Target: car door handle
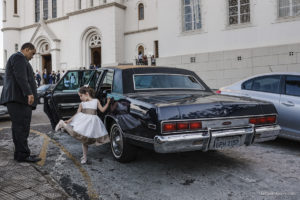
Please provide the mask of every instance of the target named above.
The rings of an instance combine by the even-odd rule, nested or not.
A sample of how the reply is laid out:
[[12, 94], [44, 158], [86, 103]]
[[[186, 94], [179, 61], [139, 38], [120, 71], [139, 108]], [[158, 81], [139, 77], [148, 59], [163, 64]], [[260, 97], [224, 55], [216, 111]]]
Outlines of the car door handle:
[[282, 104], [286, 106], [291, 107], [295, 105], [293, 102], [289, 101], [285, 102], [282, 102]]
[[78, 108], [79, 104], [80, 103], [64, 103], [57, 105], [62, 109], [67, 109]]

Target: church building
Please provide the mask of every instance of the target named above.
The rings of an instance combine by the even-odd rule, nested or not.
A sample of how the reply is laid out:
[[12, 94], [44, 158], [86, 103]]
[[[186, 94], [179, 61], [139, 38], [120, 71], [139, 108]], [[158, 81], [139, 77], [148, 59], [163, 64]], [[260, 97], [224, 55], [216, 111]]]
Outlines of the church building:
[[215, 88], [227, 85], [243, 78], [256, 74], [275, 71], [295, 71], [300, 72], [300, 0], [2, 0], [4, 51], [4, 64], [12, 53], [20, 50], [20, 46], [26, 42], [32, 42], [38, 50], [31, 63], [35, 70], [51, 72], [51, 71], [88, 68], [92, 63], [102, 67], [124, 64], [138, 64], [138, 54], [146, 55], [151, 65], [150, 58], [153, 55], [156, 60], [156, 65], [180, 67], [195, 71], [210, 87]]

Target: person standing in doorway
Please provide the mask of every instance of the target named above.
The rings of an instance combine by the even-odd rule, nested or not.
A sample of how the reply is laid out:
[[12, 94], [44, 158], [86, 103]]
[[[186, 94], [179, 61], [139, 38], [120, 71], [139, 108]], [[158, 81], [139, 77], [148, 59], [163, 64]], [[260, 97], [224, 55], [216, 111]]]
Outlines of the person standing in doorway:
[[39, 72], [37, 69], [36, 73], [35, 78], [37, 82], [37, 86], [39, 87], [41, 82], [41, 77]]
[[60, 79], [60, 70], [58, 70], [56, 76], [56, 82], [58, 83]]
[[55, 84], [56, 82], [56, 74], [54, 70], [52, 73], [52, 84]]
[[46, 69], [43, 73], [43, 82], [44, 84], [48, 84], [48, 77]]
[[62, 78], [65, 74], [65, 70], [62, 70], [62, 74], [61, 76]]
[[36, 84], [34, 78], [34, 73], [32, 67], [29, 62], [32, 58], [36, 51], [34, 45], [30, 43], [26, 43], [21, 46], [21, 51], [16, 53], [11, 56], [7, 62], [3, 89], [0, 101], [0, 104], [6, 105], [12, 122], [12, 130], [13, 140], [15, 148], [14, 153], [14, 159], [20, 162], [37, 162], [42, 160], [36, 156], [30, 154], [30, 150], [28, 146], [28, 139], [32, 114], [32, 110], [36, 109], [37, 103], [37, 91]]

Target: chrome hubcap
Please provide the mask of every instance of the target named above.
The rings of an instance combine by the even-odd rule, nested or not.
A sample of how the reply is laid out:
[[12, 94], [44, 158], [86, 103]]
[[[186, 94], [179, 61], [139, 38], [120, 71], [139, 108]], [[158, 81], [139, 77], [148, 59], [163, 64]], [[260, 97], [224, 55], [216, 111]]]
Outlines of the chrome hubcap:
[[115, 124], [112, 128], [111, 135], [111, 143], [112, 151], [115, 156], [116, 157], [120, 157], [122, 155], [123, 149], [123, 141], [122, 134], [118, 126], [116, 125]]

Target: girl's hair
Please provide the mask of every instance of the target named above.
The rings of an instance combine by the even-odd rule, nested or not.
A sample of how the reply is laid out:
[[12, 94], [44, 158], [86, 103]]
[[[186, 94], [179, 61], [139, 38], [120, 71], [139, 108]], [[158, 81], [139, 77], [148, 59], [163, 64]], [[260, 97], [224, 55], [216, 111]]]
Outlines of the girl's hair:
[[90, 96], [90, 97], [94, 98], [95, 97], [95, 93], [94, 89], [88, 86], [83, 86], [79, 89], [79, 93], [82, 94], [86, 94], [87, 92]]

